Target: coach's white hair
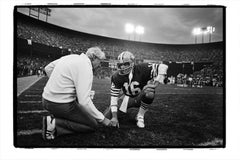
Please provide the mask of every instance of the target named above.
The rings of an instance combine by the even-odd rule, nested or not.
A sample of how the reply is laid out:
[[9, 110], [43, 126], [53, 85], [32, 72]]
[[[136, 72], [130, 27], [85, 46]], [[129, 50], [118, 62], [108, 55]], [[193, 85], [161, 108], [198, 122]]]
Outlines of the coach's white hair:
[[88, 49], [86, 53], [86, 54], [90, 59], [94, 58], [94, 56], [100, 59], [105, 59], [105, 53], [102, 51], [101, 50], [99, 47], [92, 47]]

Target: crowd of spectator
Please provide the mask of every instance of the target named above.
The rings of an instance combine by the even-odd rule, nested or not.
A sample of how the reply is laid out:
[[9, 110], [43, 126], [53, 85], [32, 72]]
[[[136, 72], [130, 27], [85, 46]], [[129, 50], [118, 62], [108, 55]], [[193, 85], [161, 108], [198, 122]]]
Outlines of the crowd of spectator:
[[201, 88], [204, 86], [223, 87], [223, 77], [224, 79], [223, 71], [219, 66], [213, 65], [206, 65], [202, 70], [194, 72], [194, 73], [189, 75], [180, 73], [175, 77], [169, 77], [169, 83], [172, 84], [176, 84], [177, 86], [186, 87], [197, 87]]
[[18, 18], [17, 25], [17, 33], [18, 37], [25, 39], [32, 39], [32, 41], [50, 46], [56, 47], [60, 47], [74, 51], [84, 52], [88, 48], [92, 46], [97, 46], [101, 47], [103, 51], [107, 54], [107, 57], [116, 58], [118, 54], [125, 50], [129, 50], [135, 54], [137, 59], [158, 59], [161, 61], [179, 61], [177, 62], [186, 61], [190, 62], [192, 61], [196, 62], [207, 61], [221, 61], [223, 56], [223, 44], [221, 43], [203, 44], [175, 45], [146, 43], [115, 39], [93, 35], [91, 35], [66, 29], [43, 22], [39, 23], [33, 23], [32, 21], [26, 20], [22, 18]]
[[[31, 39], [31, 41], [53, 47], [57, 47], [69, 50], [73, 53], [77, 52], [78, 53], [85, 52], [89, 47], [98, 46], [105, 52], [108, 59], [116, 59], [120, 52], [127, 50], [135, 54], [137, 60], [149, 59], [162, 61], [183, 62], [210, 62], [219, 63], [212, 66], [207, 66], [203, 69], [190, 75], [179, 74], [178, 76], [171, 79], [175, 79], [174, 83], [179, 84], [187, 84], [193, 86], [201, 86], [205, 85], [222, 86], [223, 76], [223, 66], [221, 65], [223, 62], [223, 42], [219, 42], [204, 44], [175, 45], [167, 44], [160, 44], [137, 42], [110, 38], [93, 35], [88, 34], [67, 29], [34, 19], [19, 13], [19, 17], [17, 19], [17, 37], [24, 39]], [[42, 70], [45, 65], [49, 63], [47, 59], [36, 57], [18, 57], [17, 64], [18, 72], [18, 76], [22, 76], [38, 74], [38, 70]], [[102, 78], [111, 76], [113, 70], [106, 68], [98, 72], [97, 77]]]
[[99, 68], [97, 72], [96, 71], [94, 76], [98, 78], [99, 79], [101, 79], [110, 78], [113, 73], [113, 70], [110, 68], [103, 67]]
[[50, 62], [46, 59], [45, 59], [38, 57], [32, 57], [32, 58], [24, 56], [22, 56], [17, 58], [17, 76], [19, 77], [28, 76], [37, 75], [39, 76], [44, 75], [44, 67]]

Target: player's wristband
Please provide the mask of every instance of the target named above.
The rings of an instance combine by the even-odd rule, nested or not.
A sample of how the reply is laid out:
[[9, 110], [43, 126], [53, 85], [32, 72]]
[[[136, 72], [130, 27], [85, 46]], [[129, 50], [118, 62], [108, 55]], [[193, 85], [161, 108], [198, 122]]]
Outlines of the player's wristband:
[[111, 112], [117, 112], [118, 111], [118, 107], [115, 105], [110, 106], [111, 108]]
[[166, 75], [167, 74], [168, 66], [164, 64], [160, 64], [158, 70], [159, 68], [158, 74], [162, 75]]

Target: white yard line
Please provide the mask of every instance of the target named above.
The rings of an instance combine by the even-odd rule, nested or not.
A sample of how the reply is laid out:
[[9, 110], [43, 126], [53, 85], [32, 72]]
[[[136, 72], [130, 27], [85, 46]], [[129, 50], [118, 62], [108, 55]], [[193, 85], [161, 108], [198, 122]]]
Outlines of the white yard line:
[[21, 95], [23, 92], [29, 88], [39, 80], [44, 77], [30, 76], [29, 77], [25, 77], [19, 78], [17, 80], [17, 96]]
[[34, 129], [30, 130], [23, 130], [17, 131], [17, 136], [31, 135], [36, 134], [42, 133], [42, 129]]
[[25, 95], [25, 97], [43, 97], [40, 95]]
[[19, 103], [23, 104], [30, 103], [42, 103], [42, 101], [19, 101]]
[[28, 111], [30, 110], [26, 111], [19, 111], [16, 113], [21, 114], [26, 114], [39, 113], [46, 113], [49, 111], [43, 110], [36, 110]]

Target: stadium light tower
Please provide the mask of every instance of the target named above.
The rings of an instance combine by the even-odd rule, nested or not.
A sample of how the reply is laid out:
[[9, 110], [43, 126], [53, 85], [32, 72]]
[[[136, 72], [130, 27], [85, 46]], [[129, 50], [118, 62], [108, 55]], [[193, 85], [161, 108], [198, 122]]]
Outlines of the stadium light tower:
[[139, 41], [141, 41], [141, 35], [145, 34], [144, 33], [144, 27], [140, 26], [137, 26], [135, 30], [135, 31], [139, 36]]
[[211, 26], [209, 26], [208, 25], [207, 30], [209, 34], [209, 42], [210, 44], [211, 40], [213, 32], [215, 32], [215, 27]]
[[194, 28], [192, 32], [195, 37], [195, 43], [197, 43], [197, 36], [201, 34], [202, 34], [201, 29], [202, 28], [197, 27], [199, 28]]
[[133, 25], [129, 23], [128, 22], [125, 26], [125, 30], [128, 35], [128, 39], [130, 40], [130, 36], [134, 31], [134, 25]]
[[204, 43], [204, 35], [208, 34], [208, 32], [207, 27], [203, 27], [201, 28], [202, 32], [202, 43]]

